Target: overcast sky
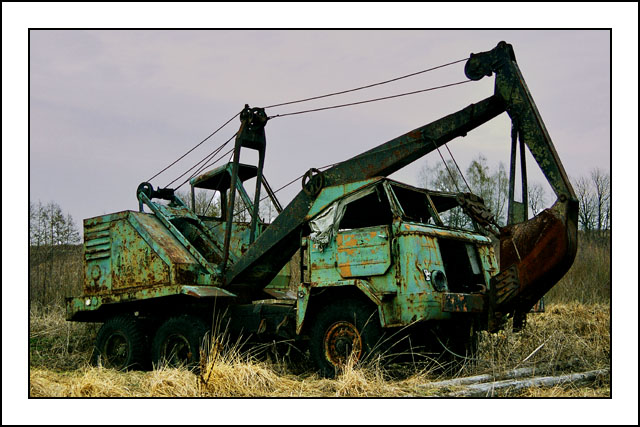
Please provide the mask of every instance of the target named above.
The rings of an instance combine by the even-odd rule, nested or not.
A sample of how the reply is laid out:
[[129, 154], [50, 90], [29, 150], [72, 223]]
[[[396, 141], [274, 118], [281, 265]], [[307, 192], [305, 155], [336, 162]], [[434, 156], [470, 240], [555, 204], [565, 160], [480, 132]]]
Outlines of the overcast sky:
[[[520, 67], [566, 169], [571, 178], [587, 174], [594, 168], [610, 171], [610, 32], [606, 30], [517, 31], [491, 30], [460, 31], [410, 30], [252, 30], [157, 31], [151, 30], [31, 30], [30, 35], [30, 117], [29, 186], [31, 202], [56, 200], [81, 226], [81, 219], [137, 207], [135, 188], [194, 146], [246, 105], [264, 106], [333, 92], [382, 81], [467, 57], [470, 53], [490, 50], [502, 39], [512, 44]], [[310, 169], [341, 161], [493, 94], [493, 76], [478, 82], [380, 102], [275, 119], [268, 123], [265, 174], [275, 189]], [[445, 68], [375, 88], [311, 102], [266, 110], [271, 115], [374, 98], [466, 80], [462, 62]], [[510, 120], [506, 114], [449, 144], [451, 151], [463, 169], [482, 152], [492, 167], [509, 162]], [[151, 183], [164, 187], [233, 135], [240, 123], [238, 118], [211, 139]], [[442, 162], [435, 152], [391, 176], [409, 184], [420, 185], [420, 168]], [[278, 195], [285, 205], [301, 187], [296, 183]], [[544, 181], [529, 156], [531, 181]], [[241, 160], [252, 164], [256, 158], [249, 149]]]

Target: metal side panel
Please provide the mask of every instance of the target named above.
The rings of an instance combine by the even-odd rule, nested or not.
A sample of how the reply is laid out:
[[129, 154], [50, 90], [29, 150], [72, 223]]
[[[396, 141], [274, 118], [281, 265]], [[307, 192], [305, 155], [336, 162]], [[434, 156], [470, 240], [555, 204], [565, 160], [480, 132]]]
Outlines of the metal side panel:
[[136, 228], [134, 221], [113, 221], [110, 228], [111, 236], [111, 261], [112, 291], [136, 287], [151, 287], [171, 283], [171, 277], [170, 264], [159, 256], [157, 250], [142, 237]]
[[391, 264], [390, 241], [389, 228], [383, 225], [382, 227], [371, 227], [340, 232], [336, 235], [337, 249], [337, 266], [342, 277], [346, 278], [379, 275], [385, 274]]
[[110, 228], [112, 217], [108, 216], [88, 219], [84, 220], [84, 293], [92, 294], [110, 291], [112, 286], [111, 263], [111, 235]]
[[189, 252], [167, 229], [154, 215], [136, 212], [131, 212], [129, 222], [134, 226], [146, 243], [150, 245], [167, 264], [182, 264], [197, 263], [197, 261]]
[[159, 256], [169, 269], [170, 279], [169, 283], [176, 284], [196, 284], [198, 280], [198, 275], [205, 273], [204, 269], [196, 259], [166, 227], [154, 215], [135, 212], [131, 212], [129, 219], [130, 224], [134, 227], [146, 245], [150, 248]]
[[124, 211], [84, 220], [84, 293], [88, 295], [105, 294], [136, 288], [149, 288], [157, 286], [176, 285], [215, 284], [216, 277], [201, 281], [203, 270], [201, 266], [189, 252], [164, 226], [154, 215], [130, 211]]
[[103, 316], [102, 312], [110, 306], [122, 303], [133, 303], [138, 301], [183, 295], [195, 298], [234, 297], [234, 294], [219, 288], [211, 286], [179, 286], [172, 285], [168, 286], [161, 286], [129, 289], [102, 295], [86, 295], [78, 297], [66, 298], [66, 320], [89, 321], [103, 321]]

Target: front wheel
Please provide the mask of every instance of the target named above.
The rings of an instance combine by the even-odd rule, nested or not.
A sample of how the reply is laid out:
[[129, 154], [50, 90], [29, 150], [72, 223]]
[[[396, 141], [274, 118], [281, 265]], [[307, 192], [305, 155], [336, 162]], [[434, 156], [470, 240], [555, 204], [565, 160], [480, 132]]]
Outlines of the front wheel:
[[452, 319], [447, 321], [443, 321], [434, 332], [439, 345], [443, 360], [451, 362], [450, 367], [455, 370], [459, 369], [462, 365], [473, 365], [477, 360], [477, 356], [479, 344], [479, 337], [477, 329], [478, 323], [472, 319]]
[[151, 353], [154, 366], [158, 366], [162, 363], [172, 367], [185, 366], [191, 368], [196, 367], [200, 360], [200, 348], [204, 337], [208, 329], [204, 322], [198, 318], [193, 316], [186, 315], [175, 317], [169, 319], [162, 324], [157, 331], [153, 340], [151, 348]]
[[319, 311], [311, 328], [309, 348], [311, 358], [321, 374], [327, 377], [334, 377], [338, 369], [345, 366], [351, 357], [354, 362], [361, 361], [374, 352], [379, 342], [382, 332], [376, 308], [356, 300], [345, 300], [325, 306]]

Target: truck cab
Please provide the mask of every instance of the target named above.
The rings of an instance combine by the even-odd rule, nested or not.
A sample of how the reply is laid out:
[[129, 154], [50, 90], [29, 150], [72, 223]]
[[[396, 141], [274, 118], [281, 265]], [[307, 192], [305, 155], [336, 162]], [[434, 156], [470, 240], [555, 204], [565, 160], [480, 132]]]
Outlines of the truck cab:
[[355, 189], [327, 206], [323, 206], [323, 199], [335, 198], [335, 191], [344, 191], [344, 187], [324, 189], [311, 211], [320, 210], [310, 222], [311, 234], [303, 239], [304, 265], [298, 293], [298, 331], [302, 331], [308, 298], [326, 288], [350, 286], [359, 289], [378, 309], [381, 327], [399, 327], [426, 320], [447, 320], [454, 313], [483, 312], [485, 299], [491, 278], [499, 271], [490, 236], [462, 209], [457, 194], [431, 191], [414, 187], [384, 177], [352, 184]]

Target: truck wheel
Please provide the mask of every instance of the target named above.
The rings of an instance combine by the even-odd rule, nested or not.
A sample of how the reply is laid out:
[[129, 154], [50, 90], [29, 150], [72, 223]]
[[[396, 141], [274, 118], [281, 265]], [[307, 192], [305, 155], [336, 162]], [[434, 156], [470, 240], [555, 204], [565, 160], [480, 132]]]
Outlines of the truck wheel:
[[477, 355], [479, 343], [479, 337], [476, 328], [475, 322], [470, 320], [462, 321], [449, 320], [446, 325], [441, 325], [438, 335], [444, 351], [445, 358], [454, 361], [459, 362], [469, 358], [468, 362], [472, 361]]
[[202, 320], [196, 317], [187, 315], [170, 318], [160, 326], [156, 333], [151, 346], [152, 361], [154, 366], [158, 366], [162, 363], [166, 363], [167, 366], [176, 367], [182, 366], [184, 367], [193, 368], [197, 366], [200, 360], [200, 349], [204, 336], [209, 329]]
[[377, 309], [356, 300], [344, 300], [323, 307], [317, 315], [311, 328], [309, 348], [311, 358], [322, 375], [329, 377], [334, 377], [338, 368], [344, 366], [351, 355], [356, 361], [360, 361], [373, 352], [380, 339], [382, 332], [377, 313]]
[[147, 348], [144, 334], [141, 325], [134, 317], [126, 315], [120, 315], [108, 319], [102, 326], [97, 335], [92, 356], [92, 363], [97, 366], [101, 366], [118, 370], [133, 369], [139, 369], [144, 367], [147, 353]]

